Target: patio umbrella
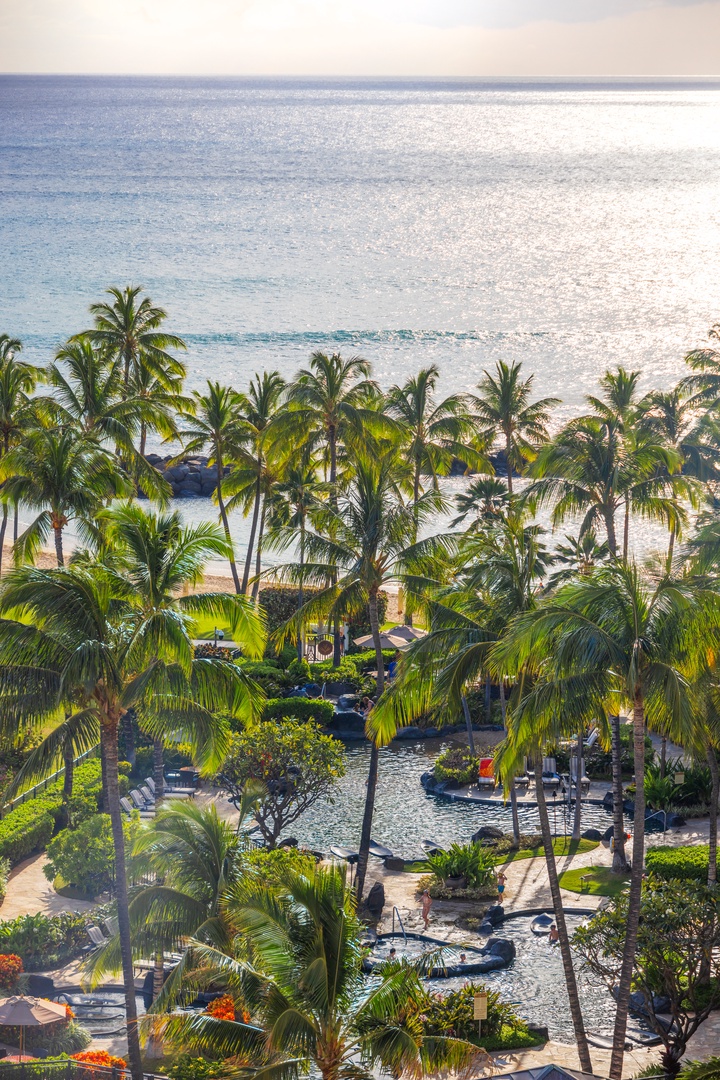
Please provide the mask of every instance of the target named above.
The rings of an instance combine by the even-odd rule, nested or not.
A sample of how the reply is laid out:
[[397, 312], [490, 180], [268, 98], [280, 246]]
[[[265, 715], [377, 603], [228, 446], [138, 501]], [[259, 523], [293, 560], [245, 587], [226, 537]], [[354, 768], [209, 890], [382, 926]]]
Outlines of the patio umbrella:
[[24, 1045], [24, 1028], [29, 1027], [42, 1026], [66, 1019], [67, 1013], [64, 1005], [44, 999], [19, 995], [0, 1000], [0, 1025], [11, 1026], [16, 1026], [20, 1028], [20, 1058], [22, 1058]]
[[390, 628], [388, 632], [393, 638], [400, 638], [409, 643], [421, 638], [427, 636], [427, 631], [419, 628], [405, 625], [398, 625]]

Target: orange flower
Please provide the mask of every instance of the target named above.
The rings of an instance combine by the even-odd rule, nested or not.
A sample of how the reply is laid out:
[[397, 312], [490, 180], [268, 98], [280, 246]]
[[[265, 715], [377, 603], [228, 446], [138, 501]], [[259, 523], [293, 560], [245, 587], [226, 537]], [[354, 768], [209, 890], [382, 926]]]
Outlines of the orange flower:
[[206, 1010], [207, 1014], [217, 1019], [235, 1021], [236, 1019], [236, 1012], [234, 1000], [230, 995], [224, 995], [208, 1003]]
[[24, 967], [22, 959], [15, 954], [0, 954], [0, 987], [8, 990], [12, 990], [17, 982], [18, 976], [24, 972]]
[[111, 1055], [105, 1050], [87, 1050], [72, 1055], [72, 1059], [89, 1064], [108, 1067], [114, 1067], [120, 1069], [126, 1069], [127, 1065], [126, 1061], [120, 1057]]

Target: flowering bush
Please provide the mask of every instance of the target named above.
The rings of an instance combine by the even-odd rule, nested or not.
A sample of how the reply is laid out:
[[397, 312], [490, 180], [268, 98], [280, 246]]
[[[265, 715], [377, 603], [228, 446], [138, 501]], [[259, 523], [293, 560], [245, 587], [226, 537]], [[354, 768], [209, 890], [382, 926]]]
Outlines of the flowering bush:
[[23, 961], [17, 954], [0, 954], [0, 988], [7, 990], [14, 990], [18, 978], [24, 971]]
[[208, 1003], [205, 1013], [217, 1019], [233, 1021], [239, 1021], [245, 1023], [250, 1022], [250, 1014], [243, 1010], [237, 1008], [233, 999], [230, 995], [224, 995]]
[[127, 1063], [123, 1058], [111, 1055], [107, 1050], [87, 1050], [72, 1055], [72, 1059], [84, 1063], [111, 1068], [123, 1069], [127, 1069]]

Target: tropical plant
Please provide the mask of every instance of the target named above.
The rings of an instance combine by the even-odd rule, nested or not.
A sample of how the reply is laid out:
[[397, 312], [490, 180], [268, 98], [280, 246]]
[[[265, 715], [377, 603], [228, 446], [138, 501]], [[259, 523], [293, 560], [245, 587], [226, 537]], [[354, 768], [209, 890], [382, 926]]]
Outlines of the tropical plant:
[[105, 291], [111, 298], [110, 302], [93, 303], [89, 309], [95, 320], [94, 328], [76, 336], [81, 339], [87, 337], [110, 357], [119, 359], [122, 364], [122, 384], [126, 392], [130, 389], [131, 381], [140, 381], [141, 371], [145, 369], [162, 382], [167, 379], [182, 379], [185, 375], [185, 366], [169, 353], [168, 349], [184, 350], [185, 344], [180, 337], [168, 333], [161, 328], [167, 316], [163, 309], [153, 304], [149, 297], [141, 297], [142, 286], [124, 288], [110, 287]]
[[[0, 338], [0, 458], [4, 457], [27, 433], [37, 420], [36, 406], [31, 398], [41, 374], [38, 369], [17, 359], [17, 355], [22, 349], [22, 343], [3, 334]], [[0, 567], [1, 571], [8, 517], [8, 500], [3, 499], [0, 529]], [[15, 510], [17, 520], [17, 504]]]
[[[517, 617], [504, 641], [494, 648], [494, 662], [502, 669], [526, 673], [511, 709], [509, 726], [510, 760], [505, 766], [512, 770], [514, 754], [527, 753], [529, 745], [539, 748], [560, 722], [576, 725], [596, 721], [625, 702], [632, 708], [636, 786], [631, 880], [610, 1074], [614, 1080], [620, 1080], [630, 989], [637, 938], [644, 857], [644, 827], [645, 723], [663, 728], [689, 729], [692, 719], [692, 694], [684, 672], [711, 599], [689, 580], [678, 581], [665, 577], [656, 582], [647, 580], [634, 565], [617, 562], [562, 587], [553, 597]], [[542, 782], [537, 770], [539, 804]]]
[[469, 402], [476, 412], [476, 420], [483, 430], [484, 438], [490, 443], [496, 436], [501, 439], [506, 462], [508, 494], [513, 494], [513, 472], [523, 470], [527, 462], [534, 460], [539, 446], [546, 440], [550, 409], [560, 401], [555, 398], [545, 398], [531, 403], [530, 398], [534, 376], [530, 376], [524, 381], [521, 377], [522, 364], [516, 361], [508, 364], [504, 361], [498, 361], [493, 375], [486, 370], [478, 386], [480, 397], [471, 396]]
[[[421, 1077], [448, 1066], [456, 1068], [468, 1062], [475, 1051], [468, 1043], [448, 1036], [426, 1035], [419, 1012], [428, 999], [414, 967], [391, 964], [368, 994], [362, 972], [362, 928], [355, 915], [352, 896], [346, 885], [345, 868], [334, 866], [303, 874], [289, 874], [283, 889], [237, 886], [227, 898], [227, 914], [237, 941], [249, 950], [251, 961], [208, 947], [196, 947], [205, 964], [206, 976], [220, 983], [235, 1002], [238, 1013], [249, 1011], [254, 1023], [219, 1019], [207, 1014], [183, 1015], [176, 1013], [156, 1016], [148, 1023], [168, 1044], [186, 1051], [199, 1051], [294, 1080], [312, 1069], [325, 1080], [369, 1080], [378, 1066], [398, 1076], [405, 1071]], [[161, 1009], [170, 997], [164, 992], [154, 1009]]]
[[[689, 1040], [720, 1004], [720, 922], [715, 891], [695, 882], [653, 880], [642, 890], [641, 915], [631, 985], [641, 998], [651, 1027], [663, 1042], [662, 1067], [665, 1077], [675, 1078]], [[589, 968], [612, 988], [620, 977], [625, 953], [625, 928], [631, 900], [622, 894], [574, 935], [574, 943]], [[662, 997], [668, 1001], [673, 1023], [669, 1025], [656, 1016], [656, 1001]]]
[[[512, 1006], [503, 1000], [499, 992], [477, 983], [468, 983], [461, 988], [445, 994], [431, 994], [424, 1010], [426, 1018], [426, 1029], [430, 1034], [448, 1035], [478, 1043], [489, 1049], [513, 1048], [537, 1043], [538, 1035], [528, 1030], [526, 1023], [515, 1014]], [[482, 1033], [479, 1037], [474, 1011], [474, 1001], [476, 994], [483, 992], [487, 998], [487, 1016], [482, 1022]]]
[[495, 477], [480, 476], [472, 480], [465, 490], [455, 496], [455, 505], [459, 515], [452, 521], [453, 528], [464, 523], [471, 514], [474, 520], [470, 523], [470, 529], [478, 530], [483, 528], [505, 515], [511, 506], [511, 501], [505, 484]]
[[87, 943], [87, 921], [84, 915], [73, 912], [64, 912], [48, 917], [43, 912], [18, 916], [14, 919], [0, 921], [0, 949], [21, 956], [25, 971], [40, 971], [62, 966], [69, 960], [78, 957]]
[[447, 851], [437, 852], [427, 856], [428, 867], [438, 882], [444, 882], [449, 878], [464, 878], [468, 888], [479, 889], [490, 885], [494, 879], [494, 862], [492, 853], [486, 848], [476, 843], [461, 845], [454, 842]]
[[311, 721], [301, 722], [287, 718], [272, 722], [265, 721], [235, 737], [221, 771], [221, 782], [235, 796], [242, 794], [250, 781], [261, 781], [267, 793], [256, 809], [255, 820], [267, 846], [274, 848], [283, 830], [287, 828], [320, 799], [332, 804], [334, 791], [345, 770], [344, 753], [341, 745], [331, 736], [323, 735], [319, 726]]
[[[150, 736], [165, 740], [172, 731], [191, 744], [201, 766], [213, 770], [226, 749], [227, 727], [214, 713], [250, 717], [259, 704], [251, 685], [238, 666], [215, 659], [194, 659], [189, 627], [194, 614], [226, 619], [250, 653], [262, 654], [264, 639], [259, 619], [242, 599], [225, 594], [202, 594], [174, 597], [170, 604], [162, 593], [157, 607], [150, 603], [154, 568], [133, 578], [105, 567], [80, 564], [52, 571], [26, 567], [15, 570], [5, 580], [0, 595], [0, 696], [3, 720], [8, 727], [57, 721], [58, 708], [70, 708], [70, 716], [50, 733], [28, 761], [24, 777], [50, 772], [69, 729], [96, 740], [99, 733], [104, 763], [105, 798], [112, 825], [115, 854], [115, 878], [131, 1068], [134, 1080], [140, 1080], [142, 1071], [137, 1030], [123, 827], [118, 778], [118, 732], [125, 710], [133, 708]], [[200, 574], [196, 558], [185, 559], [182, 547], [168, 556], [175, 566], [160, 575], [164, 582], [171, 574], [179, 586]]]
[[[396, 484], [398, 450], [387, 449], [381, 454], [369, 444], [365, 455], [358, 453], [353, 479], [334, 505], [330, 501], [323, 523], [323, 535], [313, 529], [307, 536], [308, 561], [302, 575], [318, 586], [328, 581], [333, 582], [312, 596], [285, 629], [299, 631], [312, 620], [328, 618], [336, 624], [348, 614], [369, 610], [377, 667], [376, 696], [381, 697], [385, 684], [385, 669], [378, 616], [378, 593], [389, 581], [404, 584], [411, 596], [414, 589], [425, 584], [421, 574], [423, 562], [447, 544], [447, 538], [433, 538], [415, 543], [416, 525], [423, 522], [440, 503], [435, 492], [424, 493], [415, 506], [405, 504]], [[376, 741], [372, 738], [365, 808], [360, 840], [356, 884], [358, 899], [362, 897], [368, 857], [377, 778], [379, 751]], [[284, 567], [284, 574], [294, 580], [298, 577], [298, 566]]]
[[232, 495], [228, 502], [228, 510], [240, 506], [246, 514], [252, 509], [251, 528], [241, 587], [243, 595], [247, 594], [254, 552], [256, 561], [256, 571], [252, 597], [257, 599], [267, 498], [271, 493], [278, 478], [273, 460], [267, 449], [267, 431], [271, 423], [282, 414], [281, 401], [286, 388], [285, 383], [277, 371], [265, 372], [261, 376], [256, 374], [251, 381], [247, 394], [243, 396], [242, 422], [246, 437], [246, 447], [235, 447], [233, 465], [226, 484], [227, 492]]
[[434, 395], [439, 375], [439, 368], [433, 364], [408, 379], [402, 386], [392, 386], [387, 395], [387, 410], [401, 425], [405, 452], [412, 469], [413, 506], [417, 505], [421, 492], [422, 477], [431, 477], [433, 486], [437, 488], [438, 477], [449, 473], [454, 459], [463, 460], [468, 467], [490, 471], [489, 461], [471, 443], [474, 432], [473, 422], [463, 395], [452, 395], [438, 402]]
[[38, 426], [0, 461], [0, 478], [4, 479], [4, 492], [12, 500], [39, 512], [14, 545], [18, 560], [32, 560], [52, 533], [58, 566], [64, 566], [63, 529], [73, 519], [79, 532], [90, 538], [94, 535], [93, 516], [108, 499], [130, 493], [130, 487], [119, 471], [110, 454], [91, 437], [81, 437], [70, 429], [53, 430]]
[[208, 465], [216, 469], [216, 485], [214, 497], [217, 502], [226, 542], [230, 552], [230, 566], [236, 592], [240, 594], [241, 588], [232, 543], [232, 539], [223, 494], [225, 467], [237, 452], [247, 436], [241, 415], [245, 399], [229, 387], [208, 380], [206, 393], [193, 392], [191, 407], [181, 413], [183, 428], [182, 435], [185, 453], [209, 452]]
[[[47, 862], [43, 869], [44, 874], [51, 882], [59, 876], [65, 883], [92, 897], [112, 888], [114, 881], [114, 852], [112, 828], [109, 815], [97, 813], [82, 822], [77, 828], [63, 829], [49, 844], [47, 850]], [[130, 845], [140, 825], [139, 816], [123, 821], [126, 847]]]

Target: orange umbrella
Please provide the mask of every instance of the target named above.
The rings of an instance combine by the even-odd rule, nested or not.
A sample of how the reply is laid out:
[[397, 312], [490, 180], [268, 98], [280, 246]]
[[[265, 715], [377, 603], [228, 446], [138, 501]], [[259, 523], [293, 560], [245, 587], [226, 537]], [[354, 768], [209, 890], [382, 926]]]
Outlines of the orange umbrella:
[[20, 1058], [22, 1058], [24, 1041], [24, 1028], [30, 1026], [41, 1026], [66, 1019], [67, 1015], [65, 1006], [45, 999], [17, 995], [0, 1000], [0, 1025], [20, 1027], [21, 1032], [20, 1039]]

